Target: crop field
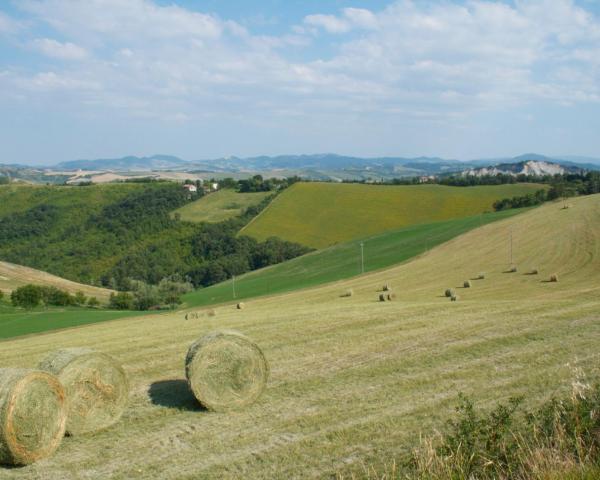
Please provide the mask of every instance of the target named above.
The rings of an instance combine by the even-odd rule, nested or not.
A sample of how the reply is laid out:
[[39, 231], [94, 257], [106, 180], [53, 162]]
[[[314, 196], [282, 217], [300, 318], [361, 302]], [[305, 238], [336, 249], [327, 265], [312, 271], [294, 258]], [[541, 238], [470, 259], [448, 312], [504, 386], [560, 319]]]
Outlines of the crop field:
[[523, 184], [468, 187], [454, 187], [438, 185], [416, 185], [406, 186], [316, 183], [297, 183], [284, 191], [257, 217], [244, 228], [241, 233], [262, 240], [272, 236], [316, 248], [324, 248], [335, 244], [408, 226], [471, 216], [491, 211], [494, 201], [508, 197], [524, 195], [546, 187], [536, 184]]
[[[92, 347], [112, 355], [122, 362], [131, 382], [131, 399], [121, 423], [97, 434], [66, 438], [54, 457], [21, 469], [0, 469], [1, 479], [27, 479], [102, 478], [106, 479], [291, 478], [330, 478], [336, 474], [362, 476], [366, 464], [378, 469], [383, 463], [401, 462], [424, 435], [432, 435], [453, 412], [459, 391], [474, 396], [479, 405], [489, 406], [512, 395], [526, 394], [528, 404], [535, 404], [567, 389], [576, 365], [596, 380], [600, 374], [600, 195], [577, 198], [567, 210], [555, 202], [465, 233], [402, 265], [312, 289], [247, 301], [245, 310], [237, 310], [233, 304], [216, 307], [214, 317], [200, 313], [196, 320], [184, 320], [185, 312], [132, 318], [2, 342], [0, 365], [31, 368], [50, 351], [62, 347]], [[199, 408], [187, 388], [183, 368], [187, 347], [200, 336], [222, 327], [239, 330], [260, 344], [271, 365], [271, 375], [266, 391], [256, 404], [235, 413], [210, 413]], [[376, 301], [383, 283], [389, 283], [398, 297], [392, 302]], [[456, 288], [460, 301], [451, 303], [442, 293], [448, 287]], [[463, 281], [476, 276], [485, 271], [485, 280], [473, 280], [472, 288], [462, 289]], [[519, 271], [509, 274], [511, 233], [513, 261]], [[340, 295], [351, 287], [355, 295], [343, 299]], [[547, 281], [555, 272], [561, 281], [553, 283]], [[538, 268], [539, 275], [526, 275], [531, 268]]]
[[384, 268], [403, 262], [474, 228], [521, 213], [522, 210], [513, 209], [470, 217], [413, 226], [337, 245], [302, 256], [292, 260], [237, 277], [234, 285], [232, 280], [191, 292], [184, 297], [187, 306], [199, 306], [232, 301], [234, 288], [237, 300], [301, 289], [353, 277], [361, 273], [361, 243], [363, 243], [364, 271], [367, 272]]
[[173, 214], [179, 213], [182, 220], [193, 222], [205, 222], [216, 223], [239, 215], [246, 209], [251, 206], [257, 205], [268, 196], [273, 194], [273, 192], [238, 193], [230, 189], [223, 189], [207, 195], [174, 211]]
[[102, 303], [108, 302], [111, 290], [78, 283], [58, 277], [42, 271], [22, 266], [0, 261], [0, 289], [6, 293], [26, 284], [32, 284], [57, 287], [74, 295], [77, 291], [81, 291], [88, 297], [94, 296]]

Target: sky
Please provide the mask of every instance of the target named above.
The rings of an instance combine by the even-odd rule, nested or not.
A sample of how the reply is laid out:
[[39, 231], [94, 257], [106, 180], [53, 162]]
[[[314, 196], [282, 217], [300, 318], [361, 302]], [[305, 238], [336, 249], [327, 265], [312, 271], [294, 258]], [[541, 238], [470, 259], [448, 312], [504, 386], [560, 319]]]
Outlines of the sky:
[[600, 0], [426, 1], [397, 0], [0, 0], [0, 163], [50, 164], [73, 159], [111, 158], [132, 155], [171, 154], [190, 160], [237, 156], [323, 153], [328, 152], [359, 156], [435, 156], [460, 159], [509, 157], [527, 152], [600, 157]]

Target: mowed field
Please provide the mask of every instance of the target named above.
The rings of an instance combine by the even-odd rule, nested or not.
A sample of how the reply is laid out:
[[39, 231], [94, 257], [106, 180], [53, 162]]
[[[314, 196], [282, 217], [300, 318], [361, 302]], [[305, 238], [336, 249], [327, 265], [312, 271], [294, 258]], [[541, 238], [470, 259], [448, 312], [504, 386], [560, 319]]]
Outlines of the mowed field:
[[94, 296], [102, 303], [107, 303], [111, 290], [78, 283], [35, 269], [6, 262], [0, 261], [0, 289], [6, 293], [10, 293], [14, 289], [27, 284], [33, 284], [47, 286], [53, 286], [73, 294], [79, 291], [83, 292], [88, 297]]
[[273, 192], [238, 193], [231, 189], [224, 189], [204, 196], [174, 211], [173, 214], [179, 213], [181, 220], [193, 222], [205, 222], [216, 223], [240, 215], [243, 211], [249, 207], [257, 205], [267, 197], [273, 194]]
[[[216, 315], [185, 321], [184, 312], [136, 318], [2, 342], [0, 365], [30, 368], [54, 348], [85, 346], [105, 351], [121, 361], [131, 380], [130, 404], [121, 423], [98, 434], [66, 438], [54, 457], [25, 468], [0, 470], [0, 478], [25, 479], [101, 478], [105, 479], [292, 478], [328, 478], [336, 473], [362, 475], [365, 464], [375, 466], [402, 460], [419, 441], [419, 434], [432, 435], [452, 413], [459, 391], [473, 396], [479, 405], [490, 406], [513, 395], [525, 394], [529, 406], [569, 388], [574, 366], [582, 367], [592, 380], [600, 375], [600, 195], [572, 199], [569, 210], [554, 202], [466, 233], [403, 265], [322, 287], [248, 302], [244, 311], [229, 305], [216, 308]], [[188, 346], [200, 336], [219, 328], [236, 328], [260, 343], [272, 367], [267, 390], [257, 404], [239, 412], [225, 414], [204, 412], [195, 403], [184, 382], [184, 359]], [[376, 301], [383, 283], [390, 283], [398, 297], [393, 303]], [[509, 260], [509, 236], [512, 231], [516, 273], [506, 273]], [[442, 295], [446, 287], [456, 287], [461, 299], [454, 304]], [[464, 280], [484, 271], [486, 280], [476, 280], [470, 289], [460, 288]], [[559, 275], [559, 283], [545, 282], [553, 272]], [[354, 288], [353, 297], [339, 298], [347, 288]], [[539, 268], [540, 275], [526, 275], [528, 268]]]
[[[285, 262], [239, 276], [231, 280], [191, 292], [184, 297], [186, 306], [200, 306], [228, 302], [234, 299], [234, 291], [237, 300], [291, 291], [349, 278], [360, 274], [363, 267], [365, 272], [381, 269], [406, 261], [432, 248], [474, 228], [518, 214], [523, 210], [513, 209], [488, 214], [431, 223], [415, 225], [369, 237], [348, 242], [317, 251]], [[361, 243], [363, 244], [361, 261]]]
[[272, 236], [316, 248], [323, 248], [357, 238], [369, 236], [407, 226], [476, 215], [480, 213], [493, 210], [492, 206], [495, 201], [503, 198], [524, 195], [546, 187], [536, 184], [524, 184], [469, 187], [453, 187], [438, 185], [419, 185], [403, 186], [325, 183], [297, 183], [284, 191], [257, 217], [244, 228], [240, 233], [262, 240]]

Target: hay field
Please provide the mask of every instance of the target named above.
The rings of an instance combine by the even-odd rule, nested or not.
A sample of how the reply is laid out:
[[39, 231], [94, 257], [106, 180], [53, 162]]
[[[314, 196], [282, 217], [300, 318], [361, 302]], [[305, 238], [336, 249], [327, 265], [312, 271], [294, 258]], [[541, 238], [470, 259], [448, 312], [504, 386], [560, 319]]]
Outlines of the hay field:
[[56, 287], [74, 294], [78, 291], [82, 291], [87, 297], [94, 296], [102, 303], [106, 303], [112, 291], [108, 289], [96, 287], [75, 282], [42, 271], [27, 267], [6, 262], [0, 261], [0, 289], [7, 293], [21, 286], [28, 284], [32, 284]]
[[284, 191], [257, 217], [240, 232], [261, 240], [274, 236], [315, 248], [324, 248], [331, 245], [412, 225], [470, 216], [492, 210], [492, 204], [499, 199], [527, 194], [546, 187], [536, 184], [524, 184], [469, 187], [453, 187], [438, 185], [418, 185], [404, 186], [321, 183], [297, 183]]
[[205, 196], [174, 211], [173, 214], [178, 213], [181, 215], [181, 220], [193, 222], [205, 222], [214, 223], [229, 219], [241, 214], [247, 208], [258, 204], [267, 197], [273, 194], [273, 192], [238, 193], [230, 189], [223, 189]]
[[[66, 438], [54, 457], [23, 469], [0, 470], [2, 479], [27, 479], [102, 478], [106, 479], [291, 478], [328, 478], [335, 473], [363, 472], [363, 463], [376, 465], [402, 458], [419, 439], [419, 435], [441, 427], [454, 408], [459, 390], [476, 396], [478, 403], [490, 404], [516, 394], [526, 394], [529, 401], [546, 399], [571, 379], [574, 363], [598, 379], [600, 368], [600, 195], [575, 199], [568, 210], [554, 203], [464, 234], [401, 266], [315, 289], [247, 302], [245, 310], [237, 310], [233, 304], [216, 308], [216, 315], [184, 321], [184, 312], [131, 319], [3, 342], [0, 354], [2, 366], [33, 367], [50, 349], [79, 346], [99, 349], [120, 359], [131, 378], [132, 400], [121, 423], [96, 435]], [[271, 377], [266, 391], [258, 403], [240, 412], [223, 414], [200, 411], [186, 387], [183, 363], [188, 346], [198, 337], [217, 328], [238, 329], [260, 344], [271, 365]], [[398, 296], [394, 302], [377, 302], [378, 290], [388, 282]], [[509, 263], [508, 238], [512, 227], [515, 260], [519, 273], [505, 273]], [[471, 289], [461, 289], [463, 281], [485, 271], [485, 280], [474, 280]], [[444, 295], [444, 288], [454, 287], [461, 299], [453, 304]], [[531, 264], [540, 270], [539, 276], [523, 274]], [[559, 275], [560, 283], [544, 282], [552, 272]], [[353, 297], [339, 296], [352, 287]]]

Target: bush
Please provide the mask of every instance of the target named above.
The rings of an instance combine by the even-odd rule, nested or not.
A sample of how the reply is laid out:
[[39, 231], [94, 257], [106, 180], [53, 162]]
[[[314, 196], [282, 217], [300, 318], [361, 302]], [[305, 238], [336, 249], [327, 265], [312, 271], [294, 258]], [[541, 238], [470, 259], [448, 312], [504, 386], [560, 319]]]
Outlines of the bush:
[[22, 286], [12, 291], [11, 296], [11, 301], [14, 306], [26, 308], [33, 308], [37, 306], [41, 303], [42, 299], [42, 292], [40, 287], [32, 284], [27, 284], [29, 285]]
[[133, 309], [134, 301], [132, 295], [126, 292], [120, 292], [116, 294], [112, 292], [109, 299], [109, 307], [113, 309], [120, 310], [129, 310]]
[[88, 298], [87, 303], [88, 307], [93, 308], [95, 308], [99, 306], [99, 302], [96, 297], [93, 296]]
[[74, 298], [74, 302], [77, 306], [78, 305], [82, 306], [86, 304], [87, 299], [85, 295], [82, 291], [77, 291], [75, 294]]

